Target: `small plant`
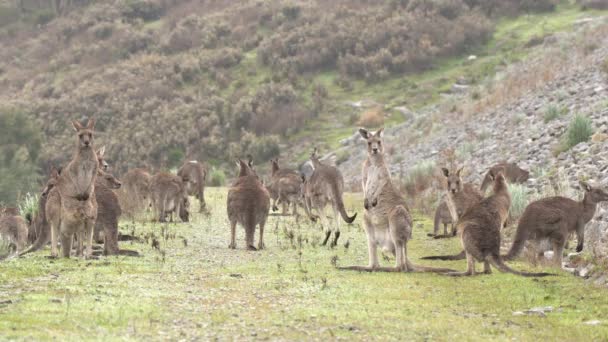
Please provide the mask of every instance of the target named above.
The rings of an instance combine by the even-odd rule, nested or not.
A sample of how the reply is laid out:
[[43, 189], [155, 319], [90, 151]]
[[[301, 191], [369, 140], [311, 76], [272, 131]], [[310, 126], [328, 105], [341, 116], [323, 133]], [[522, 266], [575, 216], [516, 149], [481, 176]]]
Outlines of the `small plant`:
[[591, 119], [585, 116], [578, 114], [576, 114], [571, 121], [568, 128], [565, 141], [567, 149], [569, 149], [575, 146], [580, 143], [585, 142], [589, 140], [593, 134], [593, 130], [592, 123]]
[[412, 167], [406, 176], [404, 180], [404, 185], [407, 192], [411, 195], [413, 195], [425, 190], [431, 186], [435, 173], [436, 165], [434, 161], [422, 161]]
[[28, 192], [22, 200], [18, 204], [19, 211], [21, 215], [29, 221], [33, 220], [33, 219], [37, 212], [38, 208], [38, 204], [39, 198], [37, 195], [33, 195]]
[[226, 180], [226, 176], [224, 172], [222, 170], [216, 169], [214, 168], [211, 173], [210, 178], [210, 185], [216, 187], [224, 186]]
[[508, 189], [511, 196], [511, 204], [509, 212], [511, 222], [516, 222], [523, 213], [525, 209], [529, 202], [529, 200], [526, 186], [522, 184], [509, 184]]
[[559, 107], [555, 105], [549, 105], [545, 111], [544, 118], [544, 122], [547, 123], [552, 121], [564, 115], [567, 111], [567, 109], [563, 107]]

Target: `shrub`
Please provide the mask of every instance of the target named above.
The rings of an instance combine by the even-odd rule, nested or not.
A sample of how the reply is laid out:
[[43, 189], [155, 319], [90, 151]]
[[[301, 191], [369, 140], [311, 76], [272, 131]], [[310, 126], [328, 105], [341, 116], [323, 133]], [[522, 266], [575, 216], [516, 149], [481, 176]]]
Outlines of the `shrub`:
[[358, 125], [368, 128], [376, 128], [382, 126], [384, 123], [384, 112], [382, 107], [377, 107], [364, 111], [359, 118]]
[[19, 201], [18, 205], [19, 211], [21, 216], [25, 218], [29, 221], [33, 220], [38, 210], [38, 203], [39, 199], [37, 195], [33, 195], [29, 193], [25, 193], [27, 194]]
[[608, 9], [608, 0], [581, 0], [579, 2], [584, 10], [589, 9], [596, 9], [603, 10]]
[[169, 150], [167, 154], [167, 166], [170, 168], [176, 168], [180, 166], [184, 159], [184, 154], [181, 148], [176, 147], [169, 149]]
[[213, 168], [210, 175], [210, 186], [217, 187], [224, 186], [226, 181], [226, 177], [225, 173], [221, 170], [219, 169]]
[[589, 140], [593, 134], [592, 122], [590, 118], [579, 114], [576, 114], [571, 121], [568, 128], [566, 138], [566, 145], [568, 149], [573, 147], [582, 142], [585, 142]]
[[123, 13], [125, 17], [133, 19], [139, 18], [145, 21], [149, 21], [158, 20], [164, 12], [164, 8], [159, 1], [155, 0], [131, 0], [127, 2], [127, 5]]
[[404, 186], [409, 195], [414, 195], [419, 193], [427, 189], [431, 186], [435, 176], [436, 166], [434, 161], [427, 160], [419, 163], [413, 166], [409, 171], [406, 176], [404, 180]]
[[563, 107], [559, 107], [555, 105], [549, 105], [545, 111], [544, 118], [544, 122], [547, 123], [556, 119], [564, 115], [567, 111], [567, 109]]
[[510, 220], [512, 222], [516, 222], [523, 213], [529, 202], [528, 195], [528, 190], [526, 186], [522, 184], [508, 184], [508, 189], [511, 196], [511, 204], [509, 212]]

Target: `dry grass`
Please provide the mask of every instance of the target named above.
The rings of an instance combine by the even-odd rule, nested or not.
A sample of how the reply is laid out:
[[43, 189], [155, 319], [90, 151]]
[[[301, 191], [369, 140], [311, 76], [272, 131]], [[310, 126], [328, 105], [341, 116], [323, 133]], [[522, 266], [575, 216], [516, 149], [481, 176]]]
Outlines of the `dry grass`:
[[367, 110], [361, 113], [360, 117], [357, 123], [360, 126], [370, 128], [375, 128], [380, 127], [384, 125], [384, 111], [382, 107], [378, 106]]

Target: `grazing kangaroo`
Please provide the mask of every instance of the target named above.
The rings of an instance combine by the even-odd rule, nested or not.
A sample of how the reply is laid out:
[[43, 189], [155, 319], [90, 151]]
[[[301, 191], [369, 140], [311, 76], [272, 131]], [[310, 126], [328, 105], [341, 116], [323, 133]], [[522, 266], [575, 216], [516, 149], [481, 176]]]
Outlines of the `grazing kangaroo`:
[[493, 182], [492, 174], [497, 174], [501, 172], [509, 183], [523, 183], [527, 181], [529, 177], [529, 171], [522, 169], [515, 163], [500, 162], [490, 168], [486, 174], [483, 180], [480, 188], [482, 193], [485, 193], [486, 190]]
[[[438, 238], [455, 236], [456, 232], [455, 225], [458, 217], [468, 210], [471, 206], [480, 201], [483, 197], [479, 191], [470, 183], [462, 184], [461, 174], [462, 167], [455, 172], [450, 173], [448, 169], [442, 167], [442, 171], [447, 181], [447, 194], [454, 206], [457, 214], [454, 220], [448, 206], [447, 200], [442, 200], [435, 213], [433, 234], [428, 234]], [[438, 235], [439, 229], [442, 223], [444, 227], [444, 235]], [[448, 234], [448, 224], [452, 226], [451, 234]]]
[[279, 167], [278, 158], [274, 159], [271, 159], [271, 174], [270, 181], [267, 187], [273, 201], [272, 206], [273, 211], [278, 211], [277, 203], [282, 204], [283, 208], [282, 213], [286, 215], [287, 207], [291, 204], [293, 204], [293, 215], [297, 215], [297, 205], [300, 200], [301, 194], [302, 179], [300, 174], [296, 170], [281, 168]]
[[239, 169], [239, 176], [229, 190], [227, 200], [227, 212], [231, 227], [231, 240], [228, 248], [236, 249], [236, 243], [235, 239], [237, 223], [245, 227], [247, 250], [256, 250], [254, 243], [255, 228], [258, 224], [260, 228], [260, 236], [258, 244], [258, 249], [264, 249], [263, 234], [270, 207], [270, 195], [251, 168], [249, 164], [239, 159], [237, 162]]
[[[310, 157], [310, 159], [315, 169], [309, 179], [305, 181], [304, 191], [306, 211], [312, 221], [316, 221], [316, 217], [320, 217], [326, 234], [322, 245], [326, 245], [331, 235], [332, 230], [325, 214], [325, 207], [330, 203], [333, 207], [335, 224], [334, 237], [330, 247], [336, 246], [340, 235], [340, 221], [338, 217], [338, 212], [346, 223], [352, 223], [356, 217], [356, 212], [351, 218], [347, 215], [342, 197], [343, 195], [344, 181], [341, 172], [335, 167], [321, 163], [318, 157], [316, 147]], [[318, 216], [312, 215], [313, 209], [318, 212]]]
[[199, 212], [204, 212], [206, 208], [206, 203], [204, 197], [204, 192], [207, 173], [207, 168], [201, 163], [195, 160], [193, 160], [184, 163], [178, 171], [177, 174], [179, 176], [184, 180], [190, 181], [190, 186], [188, 192], [189, 195], [194, 195], [199, 201], [200, 205]]
[[500, 255], [501, 230], [503, 223], [503, 218], [507, 216], [511, 203], [511, 199], [504, 176], [500, 172], [496, 175], [491, 175], [494, 180], [494, 190], [492, 195], [484, 199], [470, 208], [458, 221], [457, 228], [460, 234], [462, 245], [465, 250], [468, 268], [466, 272], [452, 272], [446, 274], [453, 276], [471, 276], [476, 274], [475, 265], [475, 261], [484, 263], [484, 273], [489, 274], [492, 272], [490, 264], [501, 271], [524, 276], [546, 276], [551, 274], [545, 273], [532, 273], [516, 271], [507, 266], [503, 261]]
[[[427, 260], [462, 260], [466, 258], [466, 254], [464, 250], [457, 254], [453, 255], [449, 255], [429, 256], [423, 257], [420, 259]], [[508, 210], [506, 211], [502, 211], [498, 212], [501, 222], [501, 227], [504, 227], [507, 221], [508, 217]], [[491, 171], [489, 177], [494, 181], [498, 175]], [[478, 202], [468, 208], [463, 214], [464, 215], [474, 207], [481, 202]], [[460, 216], [459, 219], [460, 221]]]
[[63, 257], [69, 258], [74, 234], [78, 234], [78, 256], [83, 255], [82, 245], [86, 240], [87, 247], [85, 257], [92, 257], [93, 231], [97, 213], [97, 204], [94, 193], [96, 176], [99, 166], [97, 156], [93, 148], [93, 132], [95, 120], [91, 118], [84, 128], [77, 120], [72, 122], [78, 138], [77, 150], [72, 159], [62, 171], [56, 188], [60, 197], [60, 226], [52, 225], [51, 236], [52, 245], [51, 250], [52, 257], [57, 257], [57, 240], [60, 234]]
[[[363, 186], [365, 212], [364, 217], [364, 222], [368, 245], [369, 262], [368, 266], [357, 266], [341, 267], [340, 269], [367, 271], [383, 271], [400, 272], [427, 271], [446, 272], [452, 270], [446, 269], [435, 269], [428, 267], [415, 266], [407, 259], [407, 243], [412, 234], [412, 218], [405, 202], [398, 189], [393, 185], [388, 168], [384, 159], [382, 136], [383, 129], [373, 133], [362, 128], [358, 130], [367, 143], [367, 158], [363, 165], [362, 188]], [[396, 256], [396, 263], [394, 268], [386, 268], [380, 267], [377, 252], [377, 245]]]
[[127, 196], [127, 200], [132, 201], [136, 204], [135, 206], [138, 210], [147, 208], [150, 206], [151, 202], [150, 188], [152, 176], [145, 169], [139, 168], [131, 169], [122, 177], [123, 189], [124, 192]]
[[[166, 215], [174, 212], [178, 214], [183, 222], [189, 222], [188, 201], [188, 189], [189, 183], [188, 179], [167, 173], [159, 173], [152, 177], [151, 182], [150, 191], [153, 205], [159, 218], [159, 222], [166, 222]], [[171, 222], [173, 222], [173, 217], [171, 214]]]
[[580, 186], [585, 191], [584, 198], [579, 202], [560, 196], [546, 198], [530, 203], [526, 208], [519, 222], [513, 243], [505, 259], [510, 260], [515, 258], [522, 251], [527, 240], [534, 240], [537, 246], [544, 239], [550, 239], [554, 254], [553, 259], [556, 266], [562, 267], [562, 256], [565, 244], [571, 233], [576, 233], [578, 242], [576, 252], [582, 252], [584, 245], [584, 232], [586, 224], [594, 217], [598, 203], [608, 201], [608, 192], [598, 187], [594, 187], [585, 182], [580, 181]]
[[11, 245], [12, 249], [14, 249], [13, 253], [18, 253], [24, 249], [27, 245], [28, 237], [28, 227], [27, 223], [25, 219], [18, 215], [7, 215], [0, 217], [0, 239], [7, 241]]

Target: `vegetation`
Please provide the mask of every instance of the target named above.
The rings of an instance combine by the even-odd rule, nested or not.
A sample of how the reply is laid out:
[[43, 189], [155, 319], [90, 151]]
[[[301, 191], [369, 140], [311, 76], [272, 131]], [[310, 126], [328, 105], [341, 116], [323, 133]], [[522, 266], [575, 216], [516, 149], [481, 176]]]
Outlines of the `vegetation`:
[[[332, 260], [339, 265], [365, 264], [367, 260], [366, 238], [359, 220], [349, 227], [343, 227], [340, 245], [334, 249], [320, 247], [321, 230], [302, 220], [297, 222], [291, 217], [270, 217], [265, 236], [267, 251], [249, 252], [243, 249], [244, 234], [241, 227], [237, 232], [238, 250], [228, 250], [229, 227], [224, 215], [226, 190], [213, 188], [208, 191], [208, 203], [212, 216], [194, 214], [192, 223], [182, 224], [121, 223], [121, 232], [141, 238], [140, 242], [122, 243], [122, 248], [136, 249], [143, 255], [139, 258], [119, 256], [92, 260], [47, 260], [48, 248], [27, 257], [0, 264], [0, 329], [7, 340], [39, 339], [79, 340], [91, 338], [91, 331], [95, 331], [95, 338], [104, 340], [195, 339], [343, 339], [356, 340], [384, 339], [483, 340], [555, 340], [566, 336], [575, 340], [602, 340], [608, 338], [608, 329], [603, 325], [592, 326], [584, 323], [593, 320], [608, 321], [608, 302], [604, 290], [559, 270], [551, 269], [557, 276], [541, 279], [533, 279], [497, 272], [492, 275], [458, 279], [432, 274], [415, 274], [362, 273], [335, 270]], [[432, 222], [417, 216], [413, 239], [408, 245], [408, 254], [414, 263], [464, 269], [466, 261], [434, 262], [419, 260], [421, 256], [439, 253], [456, 253], [461, 249], [458, 239], [433, 240], [423, 233], [432, 230]], [[360, 195], [348, 195], [346, 210], [362, 212]], [[547, 305], [554, 309], [544, 315], [513, 313]], [[525, 262], [509, 263], [518, 269], [531, 269]], [[380, 258], [383, 265], [391, 265], [394, 260], [384, 261]]]
[[561, 117], [567, 113], [567, 109], [562, 107], [558, 107], [557, 105], [550, 105], [550, 106], [546, 108], [544, 115], [544, 122], [547, 123], [552, 121]]
[[529, 203], [528, 189], [525, 185], [521, 184], [513, 183], [515, 184], [508, 184], [508, 189], [511, 196], [511, 206], [509, 211], [510, 221], [515, 223], [521, 216]]
[[568, 127], [566, 135], [566, 146], [568, 149], [573, 147], [582, 142], [585, 142], [589, 140], [593, 134], [593, 130], [592, 123], [591, 119], [585, 116], [578, 114], [576, 114], [572, 119]]
[[213, 168], [210, 175], [210, 185], [215, 187], [224, 186], [226, 183], [226, 176], [223, 171], [219, 169]]

